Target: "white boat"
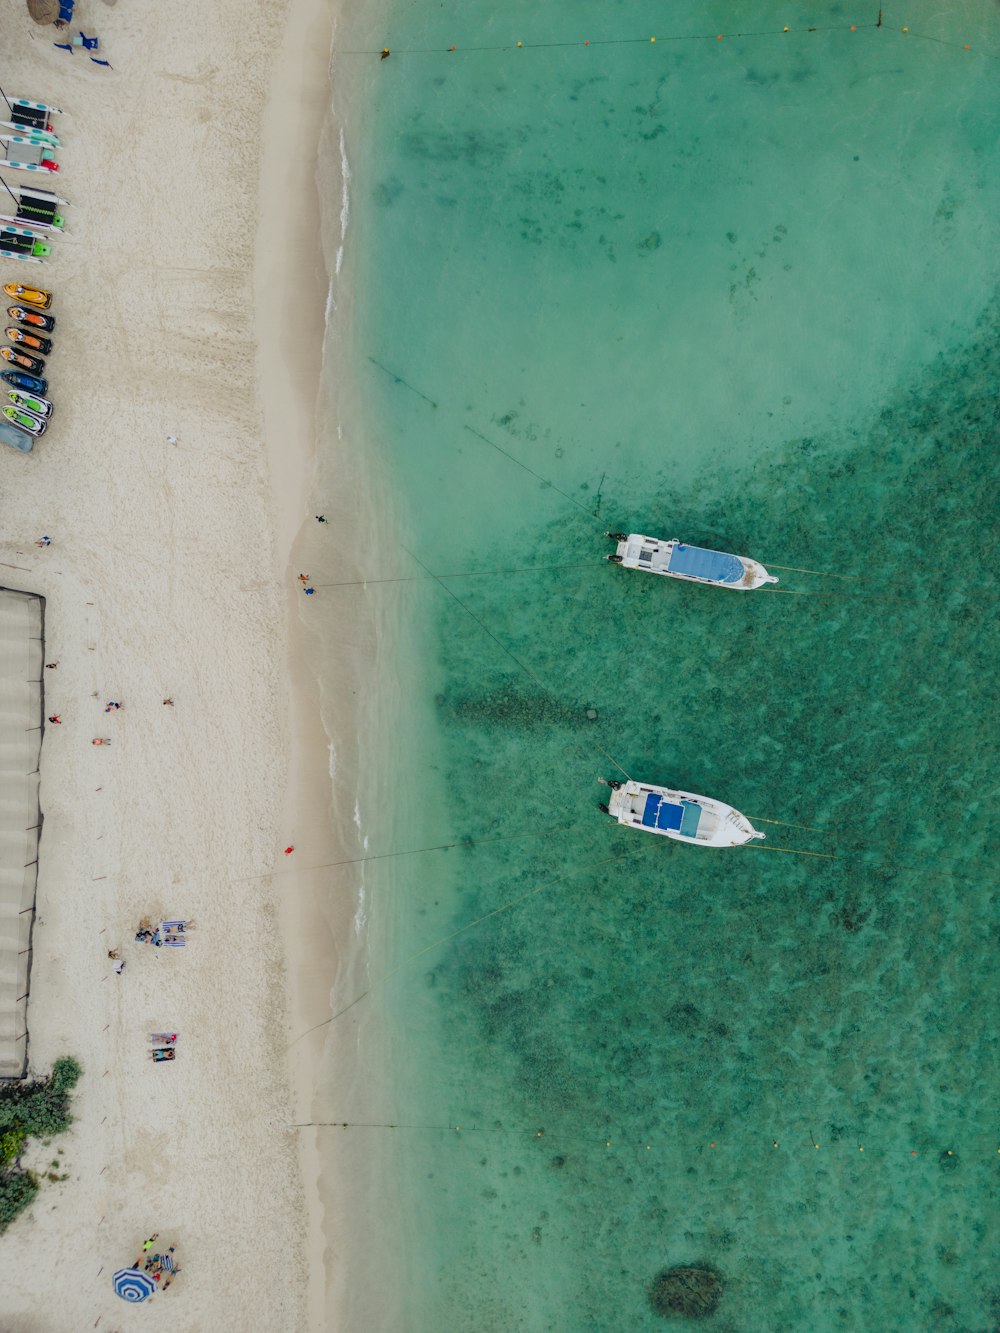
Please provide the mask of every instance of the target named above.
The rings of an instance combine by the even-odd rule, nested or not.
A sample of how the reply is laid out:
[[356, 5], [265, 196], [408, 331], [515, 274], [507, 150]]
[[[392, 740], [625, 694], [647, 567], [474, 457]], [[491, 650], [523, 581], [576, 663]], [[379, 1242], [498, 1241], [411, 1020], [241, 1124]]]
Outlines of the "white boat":
[[25, 220], [19, 217], [10, 216], [0, 213], [0, 228], [6, 234], [16, 233], [20, 236], [41, 238], [44, 234], [44, 230], [41, 224], [35, 223], [24, 225]]
[[617, 543], [616, 552], [606, 558], [612, 563], [669, 577], [738, 590], [752, 590], [780, 580], [770, 575], [762, 564], [749, 558], [685, 544], [676, 539], [667, 540], [641, 535], [608, 532], [604, 534]]
[[767, 836], [754, 828], [746, 817], [725, 803], [697, 794], [629, 780], [625, 782], [599, 779], [612, 789], [608, 804], [599, 806], [621, 824], [668, 837], [682, 842], [711, 847], [737, 846]]
[[[52, 159], [44, 159], [36, 162], [6, 158], [0, 158], [0, 167], [16, 170], [54, 172], [58, 170], [58, 164]], [[35, 145], [36, 149], [41, 145]]]
[[52, 144], [29, 139], [22, 135], [15, 135], [2, 131], [0, 135], [0, 167], [6, 169], [36, 171], [57, 171], [58, 166], [55, 160], [56, 147]]
[[43, 258], [37, 256], [32, 253], [25, 253], [8, 249], [3, 244], [2, 239], [0, 239], [0, 259], [4, 260], [40, 263], [44, 262]]
[[50, 105], [23, 98], [11, 98], [10, 103], [12, 115], [19, 118], [24, 118], [36, 123], [39, 119], [47, 120], [49, 115], [55, 114], [59, 115], [63, 114], [61, 110]]
[[16, 217], [0, 215], [4, 222], [28, 226], [45, 230], [63, 230], [65, 223], [64, 217], [59, 211], [60, 206], [66, 206], [68, 202], [49, 191], [17, 184], [12, 186], [4, 182], [10, 195], [14, 196], [17, 207]]
[[59, 140], [53, 131], [33, 127], [9, 121], [0, 121], [0, 127], [6, 132], [10, 132], [16, 136], [20, 136], [26, 141], [43, 145], [57, 147], [59, 146]]

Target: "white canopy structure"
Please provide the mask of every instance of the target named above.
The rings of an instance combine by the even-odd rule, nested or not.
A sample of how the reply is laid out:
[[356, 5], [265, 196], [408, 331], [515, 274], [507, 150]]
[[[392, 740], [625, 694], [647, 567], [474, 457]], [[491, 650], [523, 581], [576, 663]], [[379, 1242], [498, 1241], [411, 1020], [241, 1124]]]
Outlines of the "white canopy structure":
[[43, 597], [0, 588], [0, 1078], [22, 1078], [27, 1068], [27, 1035], [26, 1014], [36, 882], [40, 817], [39, 800], [39, 759], [43, 703]]

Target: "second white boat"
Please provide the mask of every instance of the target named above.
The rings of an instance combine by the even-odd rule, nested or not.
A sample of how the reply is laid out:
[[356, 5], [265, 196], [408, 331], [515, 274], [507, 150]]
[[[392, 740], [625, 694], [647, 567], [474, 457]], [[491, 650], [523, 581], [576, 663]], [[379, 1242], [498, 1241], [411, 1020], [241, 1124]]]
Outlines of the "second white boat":
[[716, 847], [738, 846], [766, 836], [763, 832], [756, 830], [748, 818], [725, 803], [697, 794], [639, 782], [598, 779], [612, 789], [608, 803], [599, 807], [623, 825], [697, 845]]
[[753, 590], [766, 584], [779, 582], [762, 564], [750, 558], [685, 544], [676, 539], [659, 539], [643, 535], [606, 532], [606, 536], [617, 543], [616, 552], [606, 558], [612, 563], [665, 576], [738, 590]]

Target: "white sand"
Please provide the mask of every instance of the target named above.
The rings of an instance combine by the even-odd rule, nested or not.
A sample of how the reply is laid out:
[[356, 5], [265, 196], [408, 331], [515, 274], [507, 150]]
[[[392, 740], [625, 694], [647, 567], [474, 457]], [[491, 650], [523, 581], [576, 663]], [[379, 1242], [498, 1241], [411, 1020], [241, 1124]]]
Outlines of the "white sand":
[[[290, 544], [305, 516], [325, 279], [319, 262], [315, 214], [306, 210], [286, 234], [284, 183], [310, 193], [332, 20], [331, 0], [78, 1], [79, 26], [99, 34], [113, 73], [51, 47], [54, 32], [30, 24], [20, 4], [0, 5], [4, 89], [63, 107], [58, 193], [71, 200], [67, 229], [47, 266], [0, 265], [3, 280], [36, 280], [55, 291], [56, 348], [47, 365], [55, 422], [30, 456], [0, 449], [0, 542], [1, 582], [46, 595], [46, 706], [64, 721], [47, 732], [41, 760], [42, 835], [29, 1024], [31, 1069], [46, 1072], [59, 1054], [74, 1054], [86, 1068], [73, 1100], [78, 1123], [38, 1158], [47, 1163], [62, 1146], [70, 1180], [44, 1184], [38, 1201], [0, 1239], [0, 1326], [8, 1333], [75, 1333], [87, 1329], [282, 1330], [331, 1326], [306, 1310], [322, 1297], [323, 1272], [314, 1185], [306, 1192], [292, 1122], [303, 1093], [290, 1090], [285, 1046], [294, 1008], [280, 922], [295, 928], [295, 875], [288, 875], [307, 830], [288, 822], [298, 803], [287, 774], [322, 771], [313, 698], [304, 691], [289, 715], [294, 648], [288, 622], [300, 593], [287, 567]], [[176, 1245], [184, 1271], [169, 1290], [135, 1312], [114, 1296], [109, 1279], [153, 1230]], [[185, 950], [157, 950], [131, 940], [141, 915], [195, 917], [198, 930]], [[146, 1058], [148, 1032], [165, 1028], [181, 1032], [176, 1063], [157, 1066]], [[317, 999], [324, 959], [314, 940], [305, 981]], [[257, 195], [262, 163], [285, 181]], [[293, 733], [310, 731], [314, 745], [292, 756]], [[121, 946], [127, 967], [116, 977], [106, 954]], [[31, 544], [44, 531], [54, 539], [46, 552]], [[120, 713], [104, 714], [106, 699], [124, 701]]]

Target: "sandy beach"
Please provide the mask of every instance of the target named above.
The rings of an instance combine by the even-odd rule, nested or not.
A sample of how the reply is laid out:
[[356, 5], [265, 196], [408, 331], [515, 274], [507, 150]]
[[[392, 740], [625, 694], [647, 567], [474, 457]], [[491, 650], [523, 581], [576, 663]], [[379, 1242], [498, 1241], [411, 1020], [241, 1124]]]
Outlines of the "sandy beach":
[[[72, 202], [47, 266], [4, 264], [4, 280], [36, 281], [55, 292], [56, 347], [47, 367], [56, 419], [32, 454], [1, 453], [3, 584], [46, 596], [46, 711], [62, 718], [45, 732], [41, 760], [42, 832], [29, 1018], [29, 1069], [43, 1074], [61, 1054], [76, 1056], [86, 1071], [74, 1095], [75, 1126], [61, 1139], [69, 1180], [49, 1184], [0, 1241], [0, 1325], [11, 1333], [130, 1327], [138, 1317], [113, 1294], [110, 1277], [154, 1230], [176, 1245], [184, 1273], [140, 1315], [149, 1327], [195, 1330], [330, 1328], [322, 1314], [327, 1273], [312, 1147], [291, 1129], [310, 1099], [308, 1050], [288, 1051], [288, 1034], [328, 1007], [330, 934], [314, 932], [306, 952], [288, 948], [311, 921], [295, 868], [327, 859], [330, 791], [316, 686], [303, 665], [297, 627], [301, 591], [289, 559], [321, 556], [322, 531], [308, 513], [326, 288], [314, 178], [333, 22], [330, 0], [155, 6], [80, 0], [75, 21], [99, 37], [111, 70], [53, 47], [54, 30], [33, 25], [18, 4], [0, 10], [5, 91], [62, 107], [59, 192]], [[195, 919], [186, 949], [156, 949], [132, 940], [141, 916]], [[163, 1068], [147, 1060], [149, 1032], [179, 1031], [177, 1061]], [[127, 966], [116, 976], [106, 954], [120, 948]]]

